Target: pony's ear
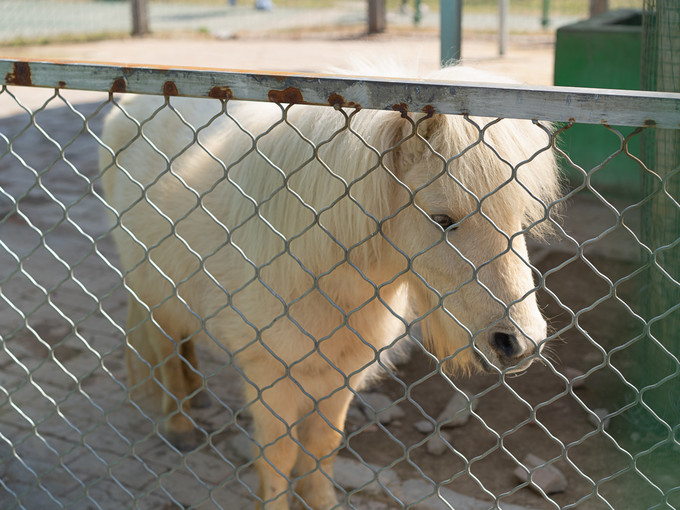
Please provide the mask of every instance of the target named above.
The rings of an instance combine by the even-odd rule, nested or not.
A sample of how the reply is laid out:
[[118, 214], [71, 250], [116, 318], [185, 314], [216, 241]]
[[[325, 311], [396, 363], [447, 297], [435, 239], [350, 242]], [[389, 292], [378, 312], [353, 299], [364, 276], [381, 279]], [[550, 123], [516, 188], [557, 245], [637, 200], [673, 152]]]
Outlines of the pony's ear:
[[444, 126], [446, 117], [442, 114], [427, 115], [423, 114], [414, 120], [417, 126], [417, 131], [420, 136], [429, 142], [435, 133], [441, 132], [441, 131]]
[[412, 168], [415, 163], [432, 154], [437, 147], [433, 147], [432, 141], [436, 136], [441, 136], [445, 123], [445, 116], [441, 114], [428, 115], [424, 114], [410, 114], [406, 117], [400, 116], [393, 120], [398, 127], [392, 130], [394, 137], [392, 141], [392, 167], [398, 176], [402, 176]]

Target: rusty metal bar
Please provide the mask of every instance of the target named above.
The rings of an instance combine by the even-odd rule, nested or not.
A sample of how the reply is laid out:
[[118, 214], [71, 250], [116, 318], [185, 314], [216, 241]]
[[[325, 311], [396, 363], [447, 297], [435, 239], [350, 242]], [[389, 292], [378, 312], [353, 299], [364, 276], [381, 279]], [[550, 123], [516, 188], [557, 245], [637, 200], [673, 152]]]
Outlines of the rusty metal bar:
[[450, 83], [397, 79], [330, 76], [326, 75], [259, 73], [244, 71], [221, 71], [209, 69], [181, 69], [111, 65], [89, 63], [31, 62], [0, 59], [0, 73], [6, 85], [15, 85], [121, 93], [155, 94], [323, 105], [343, 107], [453, 114], [465, 113], [476, 116], [503, 117], [627, 126], [654, 126], [670, 129], [680, 129], [680, 94], [584, 88]]

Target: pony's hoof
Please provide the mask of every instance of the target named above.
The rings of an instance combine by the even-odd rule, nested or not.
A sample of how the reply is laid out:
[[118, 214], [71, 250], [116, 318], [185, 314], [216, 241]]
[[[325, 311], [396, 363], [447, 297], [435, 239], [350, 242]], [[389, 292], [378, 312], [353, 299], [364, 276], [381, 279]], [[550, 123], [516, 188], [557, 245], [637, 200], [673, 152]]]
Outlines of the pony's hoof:
[[197, 409], [201, 409], [206, 408], [211, 406], [212, 400], [210, 396], [207, 391], [201, 390], [192, 397], [190, 401], [191, 407]]

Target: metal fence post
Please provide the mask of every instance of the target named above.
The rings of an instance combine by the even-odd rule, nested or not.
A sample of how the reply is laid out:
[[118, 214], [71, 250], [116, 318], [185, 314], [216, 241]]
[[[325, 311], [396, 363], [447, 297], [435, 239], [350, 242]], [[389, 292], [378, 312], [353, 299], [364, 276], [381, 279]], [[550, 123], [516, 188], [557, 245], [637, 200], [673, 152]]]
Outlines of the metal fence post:
[[368, 0], [368, 33], [380, 33], [385, 31], [386, 25], [385, 0]]
[[441, 52], [441, 63], [443, 67], [455, 61], [460, 60], [461, 56], [462, 13], [462, 0], [441, 0], [440, 5], [440, 30]]
[[508, 22], [509, 0], [499, 0], [499, 55], [505, 55], [507, 49], [509, 38], [509, 26]]
[[550, 0], [543, 0], [542, 3], [542, 7], [541, 26], [546, 29], [549, 25], [550, 21], [549, 12], [550, 14]]
[[590, 0], [590, 9], [589, 7], [590, 17], [592, 17], [601, 14], [609, 10], [608, 4], [608, 0]]
[[[677, 174], [680, 169], [680, 129], [646, 129], [643, 144], [644, 156], [648, 162], [650, 171], [643, 173], [642, 185], [645, 196], [651, 196], [643, 209], [644, 243], [652, 253], [648, 257], [648, 278], [641, 299], [649, 330], [643, 346], [637, 383], [644, 388], [643, 399], [659, 417], [672, 426], [680, 421], [680, 376], [675, 362], [680, 355], [680, 338], [677, 333], [680, 326], [680, 243], [680, 211], [676, 203], [680, 196], [680, 181]], [[641, 68], [641, 78], [643, 89], [665, 92], [680, 92], [680, 66], [676, 57], [680, 52], [680, 8], [675, 0], [646, 0], [643, 22], [643, 46]]]
[[148, 5], [147, 0], [131, 0], [132, 16], [132, 35], [137, 36], [145, 35], [149, 33], [148, 14]]

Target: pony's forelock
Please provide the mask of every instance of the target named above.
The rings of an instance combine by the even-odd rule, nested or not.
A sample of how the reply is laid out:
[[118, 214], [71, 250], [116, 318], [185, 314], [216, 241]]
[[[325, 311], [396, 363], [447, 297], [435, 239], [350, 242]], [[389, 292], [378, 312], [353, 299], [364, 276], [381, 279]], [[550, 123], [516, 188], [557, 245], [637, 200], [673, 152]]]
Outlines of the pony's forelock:
[[[559, 198], [564, 190], [554, 152], [553, 126], [549, 123], [517, 119], [501, 119], [436, 114], [434, 118], [422, 113], [409, 114], [409, 119], [401, 119], [398, 112], [363, 112], [356, 117], [369, 141], [375, 141], [377, 150], [390, 149], [383, 161], [393, 163], [397, 153], [402, 157], [401, 164], [405, 167], [424, 157], [448, 161], [450, 173], [467, 189], [450, 197], [465, 201], [467, 209], [481, 209], [493, 219], [521, 215], [521, 225], [531, 237], [544, 238], [552, 232], [561, 210]], [[353, 61], [351, 66], [331, 69], [334, 73], [382, 78], [406, 78], [451, 83], [518, 84], [516, 80], [490, 72], [460, 65], [455, 65], [428, 72], [419, 69], [419, 63], [392, 56], [387, 58], [361, 57]], [[420, 145], [419, 153], [401, 149], [410, 145], [418, 138], [427, 143]], [[434, 163], [433, 172], [441, 172], [439, 163]], [[398, 170], [396, 161], [391, 169]], [[388, 147], [393, 142], [397, 147]], [[373, 137], [370, 132], [379, 133]]]
[[[563, 188], [553, 148], [552, 125], [545, 123], [534, 123], [528, 120], [508, 119], [472, 118], [454, 115], [437, 115], [431, 120], [422, 115], [414, 122], [418, 129], [422, 153], [416, 159], [429, 160], [433, 175], [441, 174], [441, 169], [446, 163], [447, 173], [438, 178], [453, 180], [448, 185], [448, 201], [457, 202], [466, 213], [482, 212], [491, 219], [517, 218], [527, 233], [535, 237], [543, 237], [551, 232], [561, 209], [560, 198]], [[434, 129], [426, 127], [428, 123], [435, 123]]]

